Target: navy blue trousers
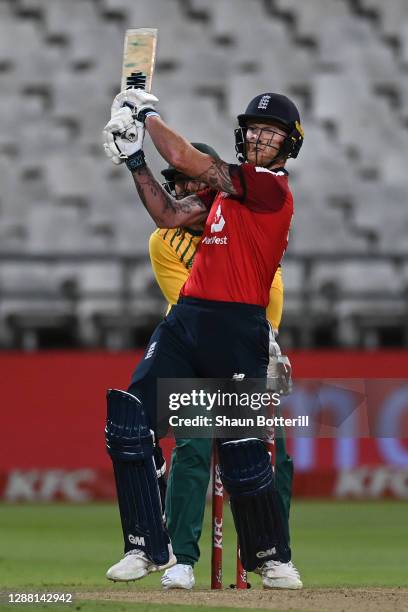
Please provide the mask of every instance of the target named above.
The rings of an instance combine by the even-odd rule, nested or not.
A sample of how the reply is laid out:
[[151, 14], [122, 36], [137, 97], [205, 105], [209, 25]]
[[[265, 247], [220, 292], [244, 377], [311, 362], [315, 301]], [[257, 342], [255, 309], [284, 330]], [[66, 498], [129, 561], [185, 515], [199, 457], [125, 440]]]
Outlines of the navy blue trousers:
[[145, 407], [151, 421], [151, 429], [156, 430], [157, 378], [220, 378], [231, 379], [234, 374], [245, 374], [245, 378], [266, 378], [268, 362], [269, 330], [264, 308], [254, 305], [226, 302], [207, 301], [196, 298], [180, 298], [178, 304], [172, 307], [170, 312], [158, 326], [151, 337], [143, 358], [132, 377], [129, 392], [137, 396]]

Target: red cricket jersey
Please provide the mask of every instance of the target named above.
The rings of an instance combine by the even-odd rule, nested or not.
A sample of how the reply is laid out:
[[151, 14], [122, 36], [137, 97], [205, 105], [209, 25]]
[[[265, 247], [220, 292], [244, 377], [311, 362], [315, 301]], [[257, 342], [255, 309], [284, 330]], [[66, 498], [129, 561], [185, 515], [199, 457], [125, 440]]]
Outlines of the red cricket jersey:
[[286, 171], [282, 169], [269, 170], [249, 164], [230, 165], [230, 176], [238, 195], [233, 195], [208, 189], [198, 194], [210, 210], [207, 219], [202, 239], [197, 249], [192, 270], [179, 295], [217, 301], [236, 302], [259, 305], [266, 307], [269, 301], [269, 293], [273, 278], [287, 246], [289, 229], [293, 211], [293, 199], [288, 184], [288, 176]]

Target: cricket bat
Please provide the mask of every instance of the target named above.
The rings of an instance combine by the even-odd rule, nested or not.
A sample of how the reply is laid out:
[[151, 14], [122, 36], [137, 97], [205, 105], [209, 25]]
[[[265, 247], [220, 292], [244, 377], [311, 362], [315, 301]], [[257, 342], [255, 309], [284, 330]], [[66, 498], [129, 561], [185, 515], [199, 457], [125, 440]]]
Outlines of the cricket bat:
[[136, 29], [128, 29], [125, 34], [121, 86], [121, 91], [131, 87], [143, 89], [147, 92], [151, 92], [152, 79], [155, 65], [158, 29], [154, 28], [138, 28]]

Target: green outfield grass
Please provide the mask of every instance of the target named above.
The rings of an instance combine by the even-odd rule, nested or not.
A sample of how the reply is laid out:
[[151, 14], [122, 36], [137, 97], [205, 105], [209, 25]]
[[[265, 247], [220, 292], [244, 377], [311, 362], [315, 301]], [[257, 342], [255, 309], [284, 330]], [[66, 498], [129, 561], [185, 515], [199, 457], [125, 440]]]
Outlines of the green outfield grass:
[[[109, 583], [104, 577], [105, 570], [120, 558], [122, 545], [118, 513], [115, 505], [99, 504], [81, 506], [65, 505], [4, 505], [0, 506], [0, 535], [1, 549], [0, 568], [1, 590], [40, 589], [70, 590], [129, 589], [127, 585]], [[292, 511], [292, 539], [293, 559], [301, 573], [305, 586], [314, 587], [359, 586], [408, 586], [406, 540], [407, 503], [390, 501], [369, 503], [309, 502], [296, 502]], [[224, 549], [224, 582], [226, 586], [234, 580], [235, 562], [235, 537], [229, 508], [225, 506]], [[204, 531], [201, 541], [202, 556], [195, 572], [198, 587], [209, 588], [210, 548], [210, 513], [207, 507]], [[159, 574], [153, 574], [131, 588], [137, 589], [160, 588]], [[152, 612], [165, 609], [155, 604], [138, 604], [138, 610]], [[92, 602], [80, 603], [85, 612], [95, 610]], [[114, 604], [97, 602], [97, 608], [106, 611]], [[251, 574], [250, 580], [255, 588], [261, 583], [259, 577]], [[112, 609], [123, 610], [122, 604], [116, 603]], [[133, 604], [125, 604], [127, 609], [133, 609]], [[164, 606], [170, 612], [172, 607]]]

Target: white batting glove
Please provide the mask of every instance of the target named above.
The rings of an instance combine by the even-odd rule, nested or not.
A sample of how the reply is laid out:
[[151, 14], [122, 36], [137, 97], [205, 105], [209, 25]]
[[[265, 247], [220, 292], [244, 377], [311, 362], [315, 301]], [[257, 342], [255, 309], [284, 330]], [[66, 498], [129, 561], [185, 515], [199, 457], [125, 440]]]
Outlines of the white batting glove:
[[118, 165], [122, 163], [133, 154], [142, 149], [144, 137], [144, 125], [133, 118], [132, 112], [129, 107], [124, 107], [115, 113], [105, 127], [103, 133], [103, 144], [106, 154], [114, 164]]
[[111, 117], [123, 107], [130, 107], [138, 120], [144, 123], [146, 117], [151, 114], [159, 115], [158, 114], [155, 106], [159, 101], [157, 97], [141, 89], [135, 89], [131, 88], [120, 92], [114, 99], [111, 109]]
[[277, 392], [281, 395], [288, 395], [292, 390], [292, 379], [291, 375], [292, 369], [289, 359], [286, 355], [282, 355], [280, 347], [276, 340], [276, 333], [270, 325], [269, 336], [269, 362], [267, 372], [267, 388], [271, 391]]
[[277, 332], [273, 329], [271, 325], [269, 325], [269, 357], [274, 356], [276, 357], [281, 356], [281, 350], [279, 345], [276, 339], [277, 335]]

